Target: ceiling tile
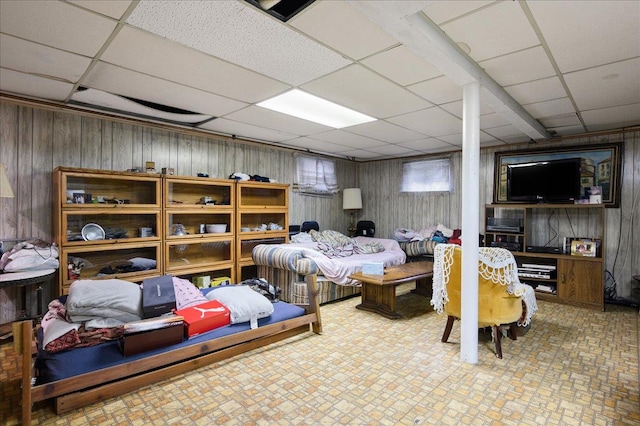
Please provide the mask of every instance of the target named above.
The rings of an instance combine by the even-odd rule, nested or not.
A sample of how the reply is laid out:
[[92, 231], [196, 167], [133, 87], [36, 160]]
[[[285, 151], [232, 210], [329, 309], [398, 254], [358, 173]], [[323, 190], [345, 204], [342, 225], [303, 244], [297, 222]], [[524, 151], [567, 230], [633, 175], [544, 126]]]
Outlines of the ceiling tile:
[[245, 123], [240, 123], [229, 120], [223, 118], [219, 118], [201, 125], [200, 128], [227, 135], [234, 135], [240, 139], [259, 140], [271, 142], [279, 142], [295, 138], [295, 135], [263, 128], [256, 126], [249, 125]]
[[94, 56], [99, 50], [114, 30], [117, 22], [95, 14], [66, 3], [50, 1], [0, 1], [0, 27], [3, 33], [12, 35], [64, 50], [89, 56]]
[[352, 148], [366, 148], [380, 146], [385, 144], [381, 141], [340, 130], [332, 130], [332, 131], [316, 134], [311, 137], [314, 139], [330, 142]]
[[509, 54], [496, 58], [484, 61], [479, 64], [496, 82], [503, 86], [512, 85], [554, 76], [556, 73], [543, 48], [539, 46]]
[[292, 85], [299, 85], [346, 66], [351, 62], [341, 55], [301, 34], [244, 2], [236, 1], [209, 1], [165, 2], [142, 0], [127, 20], [129, 24], [252, 70]]
[[0, 91], [31, 97], [48, 100], [62, 101], [66, 99], [73, 89], [73, 85], [69, 83], [44, 78], [11, 70], [0, 68]]
[[452, 134], [458, 132], [462, 129], [462, 120], [453, 116], [437, 107], [433, 107], [396, 117], [387, 120], [393, 123], [414, 130], [429, 136], [438, 136]]
[[640, 102], [635, 104], [587, 111], [582, 112], [582, 118], [589, 131], [610, 130], [608, 129], [619, 128], [629, 126], [636, 126], [640, 124]]
[[425, 136], [419, 133], [382, 120], [381, 120], [341, 129], [344, 131], [361, 135], [367, 137], [391, 143], [398, 143], [417, 139]]
[[454, 1], [435, 1], [430, 3], [423, 11], [431, 20], [438, 24], [440, 24], [476, 10], [493, 2], [495, 0], [458, 0]]
[[505, 90], [518, 102], [523, 105], [526, 104], [530, 104], [553, 99], [567, 97], [568, 95], [562, 85], [559, 78], [554, 77], [544, 79], [516, 85], [505, 87]]
[[363, 58], [381, 50], [386, 49], [398, 43], [394, 38], [357, 11], [348, 3], [341, 1], [317, 1], [287, 23], [332, 48], [356, 60]]
[[441, 76], [430, 80], [409, 86], [408, 89], [426, 99], [430, 102], [437, 105], [457, 101], [462, 99], [462, 88], [445, 76]]
[[488, 7], [481, 9], [476, 12], [445, 24], [441, 28], [455, 43], [464, 42], [471, 48], [470, 55], [477, 62], [541, 44], [518, 2], [510, 1], [496, 2]]
[[297, 135], [308, 135], [333, 130], [333, 128], [306, 120], [298, 118], [257, 106], [249, 106], [249, 107], [236, 111], [224, 117], [235, 121], [286, 132]]
[[123, 27], [101, 57], [101, 60], [161, 78], [245, 102], [258, 102], [284, 92], [289, 86], [273, 79], [216, 58], [177, 43], [131, 27]]
[[434, 138], [425, 138], [421, 139], [407, 142], [405, 142], [398, 145], [417, 151], [422, 152], [427, 152], [434, 149], [445, 148], [453, 150], [459, 148], [447, 142]]
[[27, 73], [36, 74], [47, 77], [48, 76], [65, 80], [71, 83], [76, 83], [84, 73], [91, 62], [89, 58], [84, 57], [20, 39], [8, 35], [0, 34], [0, 67], [8, 68]]
[[165, 111], [161, 109], [152, 107], [121, 96], [102, 91], [97, 89], [87, 88], [87, 89], [74, 92], [71, 98], [75, 105], [85, 106], [93, 110], [97, 110], [102, 111], [106, 110], [110, 113], [127, 116], [133, 116], [137, 118], [142, 118], [190, 126], [213, 118], [211, 115]]
[[575, 113], [569, 113], [571, 114], [558, 115], [551, 117], [546, 117], [539, 120], [544, 126], [548, 128], [552, 128], [564, 126], [568, 126], [581, 125], [580, 121], [578, 117]]
[[399, 156], [416, 155], [419, 153], [414, 150], [400, 145], [388, 144], [383, 146], [367, 148], [367, 151], [386, 156], [390, 156], [394, 157]]
[[640, 56], [640, 2], [636, 0], [628, 1], [529, 1], [527, 4], [537, 24], [542, 31], [552, 54], [562, 72], [568, 72], [591, 67], [624, 59]]
[[304, 149], [308, 149], [317, 152], [324, 152], [333, 154], [340, 153], [352, 150], [351, 148], [325, 141], [314, 139], [307, 137], [300, 137], [302, 138], [297, 138], [283, 142], [283, 144], [294, 147]]
[[403, 86], [405, 86], [436, 77], [442, 75], [441, 71], [413, 52], [405, 46], [401, 45], [382, 52], [360, 61], [360, 63], [370, 68], [378, 73]]
[[302, 86], [302, 89], [323, 98], [353, 109], [359, 112], [378, 118], [390, 117], [430, 106], [428, 102], [408, 91], [393, 84], [387, 80], [359, 65], [353, 65]]
[[119, 20], [133, 1], [128, 0], [113, 0], [107, 1], [85, 0], [68, 0], [69, 2], [94, 11], [99, 13]]
[[145, 75], [105, 63], [98, 62], [81, 84], [85, 86], [102, 90], [108, 92], [175, 107], [203, 114], [209, 114], [215, 116], [220, 116], [244, 107], [245, 103], [226, 98], [207, 92], [201, 91], [175, 83]]
[[538, 119], [544, 117], [548, 117], [572, 113], [576, 113], [570, 98], [561, 98], [522, 106], [535, 118]]
[[512, 125], [503, 126], [491, 128], [483, 128], [483, 131], [492, 136], [499, 139], [504, 139], [505, 137], [514, 136], [521, 137], [519, 136], [526, 137], [525, 141], [526, 140], [530, 139], [524, 135], [519, 129]]
[[566, 74], [565, 81], [577, 105], [580, 110], [587, 110], [612, 106], [618, 106], [640, 102], [640, 57], [637, 58]]

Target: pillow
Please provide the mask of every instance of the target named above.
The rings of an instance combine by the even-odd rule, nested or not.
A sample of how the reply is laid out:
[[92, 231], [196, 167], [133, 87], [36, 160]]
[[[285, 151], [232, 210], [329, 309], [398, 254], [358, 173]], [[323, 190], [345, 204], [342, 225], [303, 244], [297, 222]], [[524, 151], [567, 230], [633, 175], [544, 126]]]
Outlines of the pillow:
[[135, 257], [128, 260], [132, 263], [132, 266], [138, 269], [143, 270], [155, 269], [156, 267], [156, 260], [152, 259], [139, 257]]
[[208, 300], [216, 300], [226, 306], [230, 312], [230, 321], [232, 324], [250, 321], [250, 325], [252, 329], [258, 328], [257, 320], [271, 315], [274, 310], [273, 304], [264, 296], [256, 292], [247, 286], [234, 286], [219, 286], [205, 295]]
[[176, 301], [176, 309], [182, 309], [197, 305], [206, 302], [207, 300], [200, 290], [188, 280], [177, 277], [172, 277]]

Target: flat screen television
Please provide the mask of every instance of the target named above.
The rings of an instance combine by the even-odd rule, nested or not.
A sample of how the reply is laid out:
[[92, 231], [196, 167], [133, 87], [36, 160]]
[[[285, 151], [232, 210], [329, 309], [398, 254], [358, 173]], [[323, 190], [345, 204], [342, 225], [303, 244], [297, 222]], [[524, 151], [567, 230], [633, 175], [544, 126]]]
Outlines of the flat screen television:
[[534, 203], [545, 203], [549, 202], [564, 203], [572, 202], [581, 197], [581, 158], [567, 158], [563, 159], [512, 164], [507, 165], [507, 200], [512, 201], [518, 201]]

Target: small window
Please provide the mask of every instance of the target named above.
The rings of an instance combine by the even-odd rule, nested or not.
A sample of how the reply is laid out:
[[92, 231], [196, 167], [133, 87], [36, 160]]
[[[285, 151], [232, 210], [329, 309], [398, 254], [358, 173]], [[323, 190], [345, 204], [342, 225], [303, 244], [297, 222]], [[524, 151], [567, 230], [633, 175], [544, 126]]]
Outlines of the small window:
[[449, 158], [443, 159], [426, 160], [407, 162], [403, 163], [403, 173], [401, 187], [401, 192], [450, 192], [452, 183], [451, 174], [451, 162]]
[[335, 167], [335, 161], [321, 158], [305, 156], [298, 156], [296, 160], [297, 180], [293, 186], [294, 191], [302, 193], [321, 195], [331, 195], [337, 193], [339, 189], [337, 182]]

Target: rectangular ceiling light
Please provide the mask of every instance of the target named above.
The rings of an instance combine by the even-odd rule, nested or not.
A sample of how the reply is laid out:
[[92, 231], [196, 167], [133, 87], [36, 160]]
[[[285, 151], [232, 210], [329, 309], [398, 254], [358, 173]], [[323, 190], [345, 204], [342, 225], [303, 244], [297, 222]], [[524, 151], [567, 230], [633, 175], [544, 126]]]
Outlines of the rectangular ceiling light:
[[290, 91], [257, 104], [258, 106], [328, 126], [338, 129], [364, 123], [375, 121], [377, 119], [296, 89]]

